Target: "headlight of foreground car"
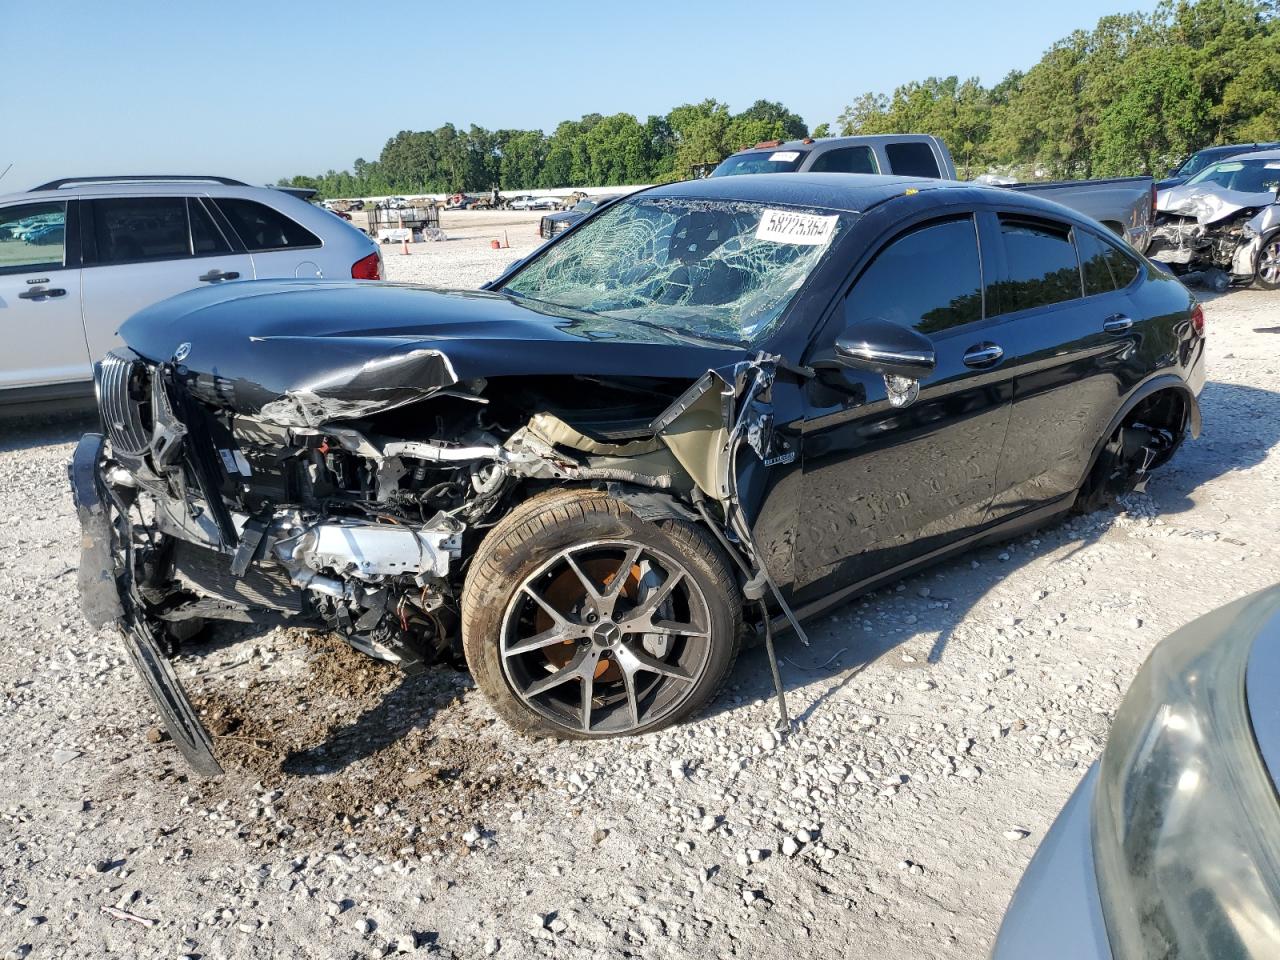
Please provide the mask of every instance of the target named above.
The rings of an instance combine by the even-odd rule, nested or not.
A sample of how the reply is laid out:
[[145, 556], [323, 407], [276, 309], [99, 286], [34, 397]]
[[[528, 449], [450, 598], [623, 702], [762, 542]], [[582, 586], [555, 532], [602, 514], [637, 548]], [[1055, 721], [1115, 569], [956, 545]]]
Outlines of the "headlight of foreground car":
[[1280, 608], [1280, 598], [1274, 591], [1234, 603], [1173, 634], [1157, 647], [1139, 674], [1119, 710], [1104, 753], [1094, 804], [1093, 854], [1107, 931], [1115, 960], [1183, 960], [1276, 957], [1280, 936], [1280, 801], [1253, 736], [1245, 691], [1246, 664], [1259, 627]]

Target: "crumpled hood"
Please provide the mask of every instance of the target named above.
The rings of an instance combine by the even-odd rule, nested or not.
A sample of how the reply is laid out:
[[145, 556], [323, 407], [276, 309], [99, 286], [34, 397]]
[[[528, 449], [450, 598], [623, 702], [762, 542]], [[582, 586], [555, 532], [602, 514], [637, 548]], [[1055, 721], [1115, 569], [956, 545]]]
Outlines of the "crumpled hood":
[[1229, 190], [1215, 184], [1203, 183], [1194, 185], [1184, 184], [1157, 192], [1157, 210], [1162, 213], [1193, 217], [1201, 224], [1210, 224], [1230, 216], [1243, 209], [1267, 206], [1276, 202], [1276, 196], [1270, 192], [1254, 193]]
[[144, 309], [124, 323], [119, 333], [133, 351], [154, 362], [178, 361], [226, 406], [286, 425], [305, 426], [370, 414], [412, 402], [451, 384], [481, 378], [522, 375], [654, 376], [694, 380], [706, 371], [745, 359], [746, 349], [722, 345], [636, 323], [551, 307], [491, 292], [438, 290], [410, 285], [350, 281], [268, 280], [235, 283], [191, 291]]

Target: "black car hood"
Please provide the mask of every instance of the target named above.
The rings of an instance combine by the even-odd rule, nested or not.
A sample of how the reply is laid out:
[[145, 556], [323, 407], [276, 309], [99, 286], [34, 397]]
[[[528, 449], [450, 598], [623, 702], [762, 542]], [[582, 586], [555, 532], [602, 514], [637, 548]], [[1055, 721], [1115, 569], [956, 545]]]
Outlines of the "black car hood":
[[325, 421], [361, 416], [413, 402], [452, 384], [482, 378], [524, 375], [646, 376], [697, 379], [703, 372], [742, 360], [747, 351], [633, 322], [557, 308], [492, 292], [445, 291], [410, 285], [351, 281], [263, 280], [190, 291], [142, 310], [122, 326], [119, 333], [131, 349], [149, 361], [178, 363], [180, 371], [205, 394], [240, 412], [258, 414], [281, 424], [315, 426]]

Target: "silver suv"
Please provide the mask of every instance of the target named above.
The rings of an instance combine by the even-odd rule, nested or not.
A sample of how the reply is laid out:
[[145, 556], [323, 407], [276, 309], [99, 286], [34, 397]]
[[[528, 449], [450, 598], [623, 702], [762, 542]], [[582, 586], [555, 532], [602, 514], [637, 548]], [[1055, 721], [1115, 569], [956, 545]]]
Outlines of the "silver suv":
[[338, 216], [283, 190], [254, 187], [223, 177], [152, 176], [144, 177], [94, 177], [51, 181], [25, 193], [0, 196], [0, 324], [7, 341], [0, 355], [0, 403], [66, 399], [92, 394], [92, 363], [120, 342], [115, 333], [121, 323], [141, 308], [193, 288], [259, 278], [382, 278], [382, 258], [375, 243]]

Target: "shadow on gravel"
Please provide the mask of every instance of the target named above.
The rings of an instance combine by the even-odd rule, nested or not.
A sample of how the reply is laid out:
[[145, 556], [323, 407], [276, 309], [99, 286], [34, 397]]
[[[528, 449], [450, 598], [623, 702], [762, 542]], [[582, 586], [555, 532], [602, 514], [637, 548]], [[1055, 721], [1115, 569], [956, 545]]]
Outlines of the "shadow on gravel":
[[[791, 632], [778, 637], [778, 651], [784, 686], [789, 690], [824, 681], [835, 680], [793, 719], [804, 721], [873, 662], [895, 648], [908, 644], [937, 626], [937, 618], [946, 620], [926, 657], [917, 654], [919, 666], [939, 662], [955, 630], [979, 601], [1010, 574], [1042, 556], [1046, 550], [1070, 547], [1069, 557], [1099, 541], [1124, 512], [1123, 507], [1111, 507], [1085, 517], [1067, 515], [1037, 532], [1021, 533], [1010, 542], [1016, 544], [1040, 537], [1044, 546], [1031, 550], [998, 545], [983, 546], [927, 569], [927, 582], [917, 574], [907, 579], [915, 584], [900, 593], [898, 582], [853, 600], [806, 626], [811, 645], [805, 648]], [[1146, 492], [1156, 516], [1167, 519], [1195, 508], [1194, 491], [1213, 478], [1258, 465], [1280, 441], [1280, 393], [1228, 383], [1208, 382], [1202, 394], [1203, 431], [1198, 442], [1188, 439], [1171, 461], [1152, 474]], [[748, 701], [774, 695], [764, 648], [745, 650], [734, 670], [740, 697]], [[863, 618], [890, 628], [905, 626], [905, 620], [893, 610], [896, 595], [916, 599], [919, 585], [930, 587], [930, 599], [950, 601], [949, 609], [928, 611], [919, 627], [898, 633], [863, 631]], [[723, 695], [710, 709], [715, 713], [737, 708]], [[962, 588], [948, 595], [949, 583]], [[871, 602], [871, 610], [861, 611], [862, 602]], [[978, 568], [970, 569], [974, 559], [982, 561]], [[889, 620], [877, 618], [887, 608]]]
[[19, 406], [11, 409], [0, 406], [0, 453], [76, 442], [84, 433], [99, 430], [99, 425], [96, 410], [90, 405], [52, 411], [44, 409], [29, 410]]

